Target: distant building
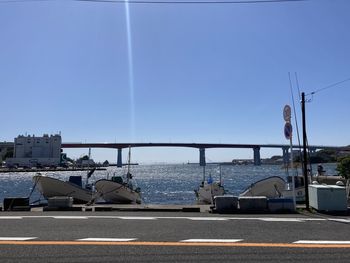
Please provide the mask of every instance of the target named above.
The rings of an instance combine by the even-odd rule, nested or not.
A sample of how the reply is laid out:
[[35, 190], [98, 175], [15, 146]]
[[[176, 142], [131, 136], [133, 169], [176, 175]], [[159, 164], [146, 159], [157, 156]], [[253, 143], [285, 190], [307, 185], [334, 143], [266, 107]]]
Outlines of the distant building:
[[48, 166], [59, 166], [61, 162], [61, 146], [62, 140], [60, 135], [50, 135], [44, 134], [43, 137], [27, 136], [21, 135], [15, 138], [14, 145], [14, 158], [6, 158], [6, 166], [11, 167], [17, 166], [18, 167], [25, 167]]

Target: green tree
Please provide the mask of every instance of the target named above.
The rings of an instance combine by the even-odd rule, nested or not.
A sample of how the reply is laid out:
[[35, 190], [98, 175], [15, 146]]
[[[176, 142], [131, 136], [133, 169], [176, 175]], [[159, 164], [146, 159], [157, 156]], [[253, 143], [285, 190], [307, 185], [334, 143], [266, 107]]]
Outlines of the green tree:
[[338, 162], [336, 170], [337, 170], [342, 177], [346, 178], [346, 195], [349, 200], [350, 196], [349, 197], [350, 190], [350, 157], [348, 156], [341, 158]]
[[345, 158], [341, 158], [338, 162], [336, 170], [338, 171], [341, 176], [348, 180], [350, 179], [350, 157], [343, 157]]
[[14, 156], [13, 157], [14, 153], [14, 149], [8, 149], [3, 158], [5, 160], [8, 158], [13, 158]]

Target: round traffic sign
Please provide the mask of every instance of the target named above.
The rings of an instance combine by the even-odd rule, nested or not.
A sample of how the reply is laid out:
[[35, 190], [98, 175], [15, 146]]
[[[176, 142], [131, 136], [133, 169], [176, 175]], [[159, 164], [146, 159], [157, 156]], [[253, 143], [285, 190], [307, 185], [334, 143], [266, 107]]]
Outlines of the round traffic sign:
[[285, 122], [284, 131], [285, 138], [289, 140], [290, 138], [291, 140], [292, 134], [292, 126], [288, 121], [286, 124]]
[[283, 111], [283, 115], [284, 119], [286, 122], [290, 122], [291, 118], [291, 107], [289, 105], [285, 105]]

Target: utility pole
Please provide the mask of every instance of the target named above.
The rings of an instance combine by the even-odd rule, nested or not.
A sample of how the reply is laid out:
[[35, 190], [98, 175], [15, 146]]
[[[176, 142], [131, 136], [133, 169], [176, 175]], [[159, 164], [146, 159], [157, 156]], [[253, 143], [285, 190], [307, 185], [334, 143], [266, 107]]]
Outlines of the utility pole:
[[302, 98], [301, 102], [302, 110], [302, 116], [303, 136], [303, 169], [305, 185], [305, 195], [306, 209], [309, 210], [309, 197], [308, 184], [309, 184], [308, 180], [307, 161], [307, 151], [306, 144], [307, 140], [306, 131], [306, 127], [305, 108], [305, 94], [306, 93], [302, 92]]

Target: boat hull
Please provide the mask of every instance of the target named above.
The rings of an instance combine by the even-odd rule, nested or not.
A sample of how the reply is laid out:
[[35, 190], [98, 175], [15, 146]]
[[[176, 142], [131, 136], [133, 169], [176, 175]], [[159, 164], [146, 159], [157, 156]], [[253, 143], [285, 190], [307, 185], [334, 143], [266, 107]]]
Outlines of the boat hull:
[[265, 196], [269, 198], [272, 198], [281, 197], [285, 188], [286, 184], [285, 180], [284, 180], [280, 177], [276, 176], [272, 176], [261, 180], [256, 182], [252, 184], [244, 191], [239, 195], [242, 196]]
[[135, 203], [141, 203], [141, 197], [140, 193], [133, 190], [123, 184], [109, 180], [103, 179], [96, 181], [95, 186], [95, 187], [97, 191], [105, 201], [112, 203], [124, 204]]
[[33, 179], [39, 192], [47, 199], [51, 197], [58, 196], [68, 196], [73, 197], [73, 203], [88, 203], [92, 198], [94, 193], [90, 190], [82, 188], [72, 183], [59, 180], [55, 178], [37, 175], [33, 177]]

